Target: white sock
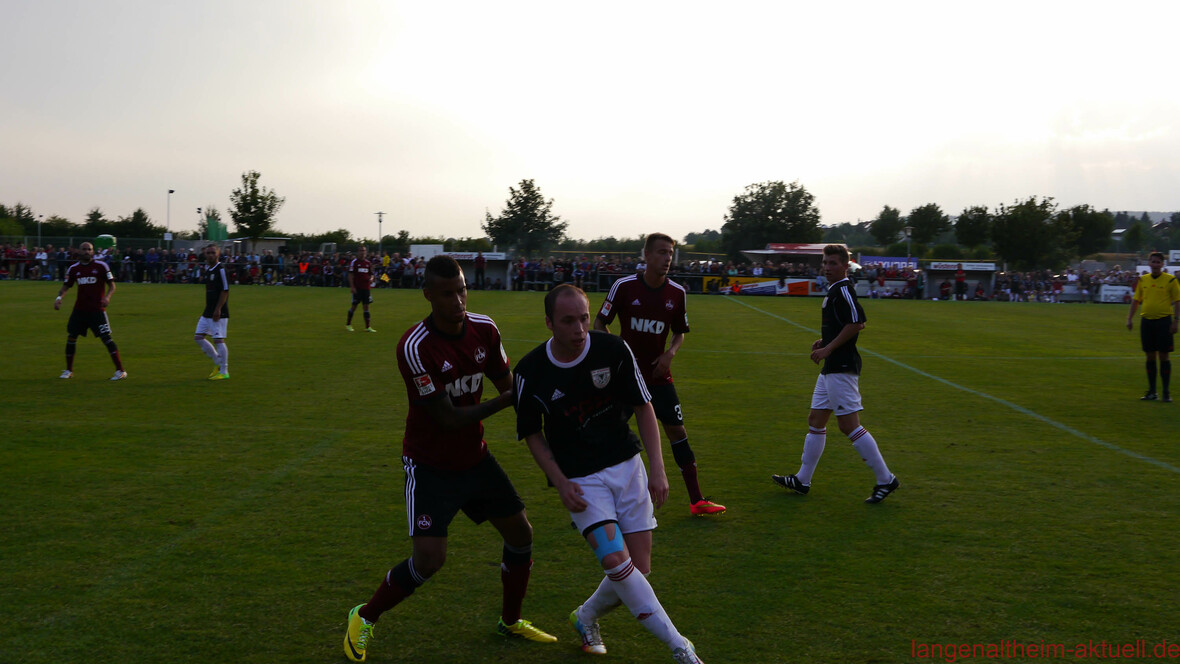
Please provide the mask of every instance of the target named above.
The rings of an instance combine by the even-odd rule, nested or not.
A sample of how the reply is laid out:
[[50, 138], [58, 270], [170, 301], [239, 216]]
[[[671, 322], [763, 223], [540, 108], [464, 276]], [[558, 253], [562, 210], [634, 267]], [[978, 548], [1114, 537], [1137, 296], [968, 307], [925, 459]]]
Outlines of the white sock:
[[618, 607], [622, 602], [615, 591], [614, 586], [609, 577], [604, 576], [600, 584], [593, 594], [585, 601], [578, 611], [578, 617], [584, 623], [589, 624]]
[[871, 434], [862, 426], [851, 433], [848, 437], [864, 461], [875, 474], [877, 484], [886, 484], [890, 482], [892, 476], [879, 450], [877, 443]]
[[216, 343], [217, 357], [216, 361], [222, 374], [228, 373], [228, 347], [224, 342]]
[[688, 647], [688, 641], [678, 632], [655, 595], [654, 591], [643, 574], [637, 572], [630, 558], [616, 567], [606, 571], [607, 577], [611, 582], [618, 596], [644, 627], [672, 649]]
[[813, 474], [825, 448], [826, 440], [826, 428], [820, 429], [810, 427], [805, 439], [800, 468], [796, 475], [800, 482], [806, 485], [810, 485]]
[[218, 353], [213, 344], [203, 337], [195, 341], [197, 344], [201, 351], [217, 364], [218, 360]]

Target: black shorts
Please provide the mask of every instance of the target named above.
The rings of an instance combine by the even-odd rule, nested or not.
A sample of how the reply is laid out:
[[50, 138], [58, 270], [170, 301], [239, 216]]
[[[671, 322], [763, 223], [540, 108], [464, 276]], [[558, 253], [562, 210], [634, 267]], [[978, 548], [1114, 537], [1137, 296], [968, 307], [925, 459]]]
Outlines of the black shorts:
[[370, 304], [373, 302], [369, 289], [357, 289], [352, 295], [352, 305], [354, 306], [358, 304]]
[[406, 475], [405, 492], [406, 508], [411, 536], [425, 536], [446, 537], [450, 521], [461, 509], [476, 525], [486, 520], [511, 516], [523, 511], [524, 505], [511, 482], [491, 453], [471, 468], [463, 471], [450, 471], [419, 464], [407, 457], [402, 457]]
[[97, 338], [110, 334], [111, 330], [106, 312], [94, 312], [80, 311], [75, 309], [72, 312], [67, 325], [67, 334], [73, 337], [86, 336], [88, 331], [92, 331]]
[[659, 421], [666, 425], [681, 426], [684, 422], [681, 405], [673, 383], [658, 385], [647, 385], [652, 397], [652, 405], [656, 416]]
[[1172, 319], [1171, 315], [1163, 318], [1153, 319], [1141, 319], [1140, 327], [1142, 348], [1144, 352], [1162, 352], [1169, 353], [1173, 352], [1174, 340], [1171, 330]]

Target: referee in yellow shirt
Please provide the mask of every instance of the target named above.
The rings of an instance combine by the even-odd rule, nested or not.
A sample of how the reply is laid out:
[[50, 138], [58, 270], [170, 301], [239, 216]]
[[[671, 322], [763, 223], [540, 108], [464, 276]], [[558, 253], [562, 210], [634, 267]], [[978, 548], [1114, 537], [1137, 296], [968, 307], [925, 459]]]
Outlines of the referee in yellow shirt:
[[1136, 285], [1127, 321], [1127, 328], [1132, 330], [1134, 314], [1138, 308], [1142, 319], [1140, 327], [1142, 348], [1146, 355], [1146, 368], [1149, 388], [1141, 400], [1150, 401], [1159, 398], [1156, 392], [1157, 354], [1159, 359], [1159, 374], [1162, 384], [1162, 401], [1171, 402], [1169, 387], [1171, 368], [1169, 353], [1173, 351], [1173, 339], [1180, 321], [1180, 284], [1174, 275], [1163, 272], [1164, 256], [1161, 252], [1152, 252], [1149, 258], [1151, 273], [1140, 277]]

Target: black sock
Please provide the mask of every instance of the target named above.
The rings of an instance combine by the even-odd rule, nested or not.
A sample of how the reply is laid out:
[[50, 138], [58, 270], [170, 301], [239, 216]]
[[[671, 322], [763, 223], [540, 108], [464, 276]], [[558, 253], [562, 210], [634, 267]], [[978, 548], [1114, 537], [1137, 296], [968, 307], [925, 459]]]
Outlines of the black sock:
[[1156, 392], [1156, 364], [1155, 360], [1148, 360], [1146, 363], [1146, 369], [1149, 387], [1149, 392]]
[[1160, 361], [1159, 372], [1161, 380], [1163, 393], [1169, 394], [1169, 388], [1171, 369], [1171, 360]]

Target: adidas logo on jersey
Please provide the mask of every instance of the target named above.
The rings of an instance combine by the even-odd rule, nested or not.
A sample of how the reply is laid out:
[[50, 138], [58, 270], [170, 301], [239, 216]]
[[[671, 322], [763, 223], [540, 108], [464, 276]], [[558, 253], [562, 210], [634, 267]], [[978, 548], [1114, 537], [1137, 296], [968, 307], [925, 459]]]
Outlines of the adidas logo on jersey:
[[449, 362], [449, 361], [444, 360], [444, 362], [440, 370], [444, 372], [453, 369], [453, 367]]
[[555, 389], [551, 397], [551, 401], [556, 401], [561, 398], [565, 396], [559, 389]]
[[637, 298], [632, 302], [632, 306], [641, 306], [641, 303], [639, 299]]

